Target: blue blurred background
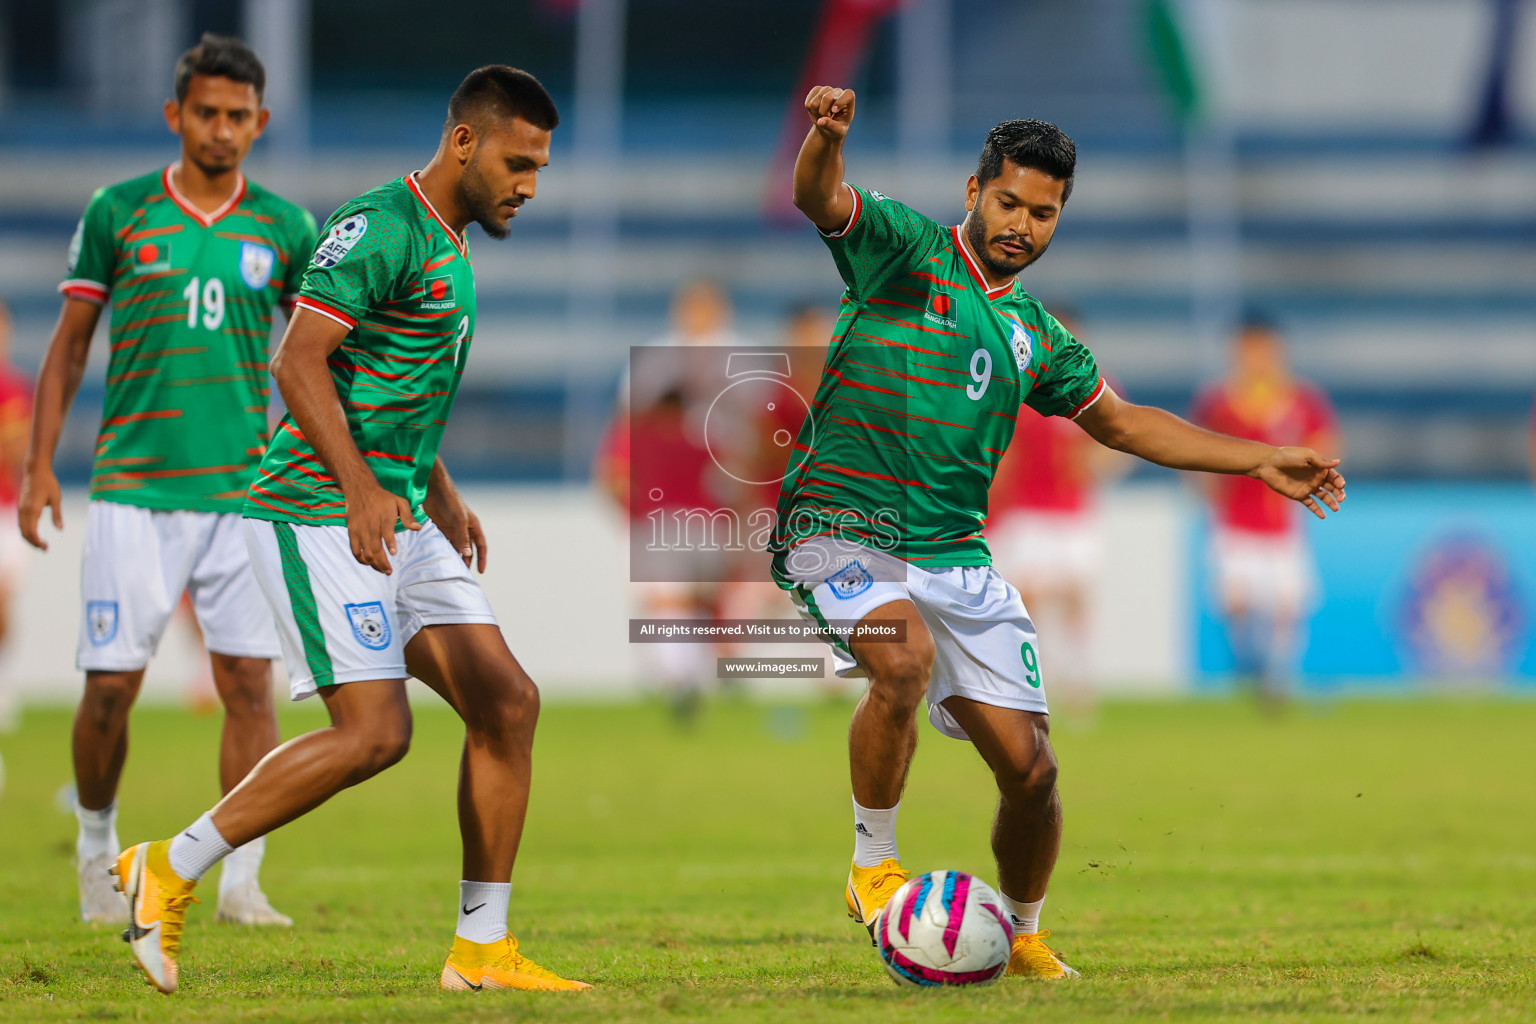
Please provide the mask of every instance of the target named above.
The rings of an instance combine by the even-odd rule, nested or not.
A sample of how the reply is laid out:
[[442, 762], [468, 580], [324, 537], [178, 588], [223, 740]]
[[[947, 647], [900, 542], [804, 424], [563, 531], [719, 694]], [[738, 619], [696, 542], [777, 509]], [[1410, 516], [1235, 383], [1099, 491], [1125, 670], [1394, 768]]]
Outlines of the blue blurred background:
[[[1536, 603], [1536, 504], [1528, 493], [1536, 342], [1536, 13], [1520, 0], [447, 0], [429, 6], [395, 0], [29, 0], [0, 6], [0, 293], [16, 316], [15, 360], [35, 371], [56, 313], [67, 239], [91, 190], [168, 162], [176, 150], [159, 117], [175, 56], [206, 29], [243, 35], [267, 61], [272, 127], [247, 166], [250, 176], [324, 217], [343, 199], [423, 164], [435, 146], [447, 97], [467, 69], [493, 60], [527, 67], [553, 90], [565, 116], [540, 192], [505, 244], [474, 237], [481, 318], [474, 358], [443, 453], [463, 479], [588, 493], [593, 456], [630, 348], [665, 333], [669, 298], [682, 282], [708, 275], [729, 292], [741, 338], [776, 343], [792, 307], [836, 301], [840, 285], [810, 226], [787, 214], [786, 148], [804, 131], [794, 111], [807, 75], [834, 73], [860, 91], [848, 176], [941, 218], [960, 219], [964, 185], [987, 127], [1010, 116], [1052, 119], [1079, 142], [1079, 180], [1048, 257], [1025, 275], [1026, 288], [1078, 313], [1084, 339], [1130, 397], [1184, 411], [1199, 388], [1223, 372], [1230, 327], [1243, 310], [1259, 311], [1280, 325], [1298, 372], [1327, 390], [1338, 411], [1353, 491], [1348, 513], [1314, 530], [1324, 589], [1304, 670], [1314, 686], [1350, 679], [1536, 675], [1529, 620]], [[1136, 522], [1138, 502], [1173, 503], [1185, 524], [1143, 543], [1182, 544], [1161, 600], [1182, 602], [1157, 671], [1179, 679], [1223, 679], [1227, 655], [1211, 620], [1194, 505], [1171, 475], [1140, 468], [1123, 487], [1124, 519]], [[1504, 575], [1461, 611], [1508, 652], [1458, 666], [1422, 649], [1408, 591], [1443, 585], [1423, 563], [1451, 537], [1477, 536]], [[99, 365], [90, 374], [60, 452], [61, 477], [84, 483], [101, 398]]]

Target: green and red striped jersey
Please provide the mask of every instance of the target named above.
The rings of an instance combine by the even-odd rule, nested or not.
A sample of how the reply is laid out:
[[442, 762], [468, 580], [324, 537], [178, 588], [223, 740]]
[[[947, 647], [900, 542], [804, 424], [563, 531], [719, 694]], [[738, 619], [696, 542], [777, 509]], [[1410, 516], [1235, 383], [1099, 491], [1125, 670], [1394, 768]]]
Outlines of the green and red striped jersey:
[[[413, 175], [385, 184], [342, 206], [328, 221], [303, 279], [296, 305], [348, 327], [349, 333], [328, 363], [354, 441], [383, 488], [410, 501], [417, 518], [475, 331], [475, 287], [467, 240], [448, 226], [422, 193]], [[339, 486], [289, 414], [280, 422], [249, 490], [244, 512], [247, 517], [305, 524], [344, 524], [346, 502]]]
[[241, 177], [228, 203], [212, 213], [203, 213], [177, 192], [170, 167], [95, 192], [69, 246], [68, 277], [59, 287], [65, 296], [111, 306], [106, 393], [90, 488], [92, 498], [158, 509], [237, 512], [268, 439], [268, 351], [273, 308], [293, 301], [300, 271], [317, 241], [315, 221], [308, 212]]
[[1105, 387], [1092, 355], [1015, 280], [990, 290], [958, 227], [946, 227], [875, 191], [850, 186], [855, 208], [846, 228], [824, 237], [846, 286], [822, 377], [780, 491], [773, 541], [775, 579], [787, 587], [783, 557], [795, 544], [820, 535], [871, 545], [924, 568], [990, 564], [990, 553], [982, 532], [988, 515], [988, 490], [998, 463], [1013, 435], [1021, 402], [1046, 415], [1075, 417], [1100, 398]]

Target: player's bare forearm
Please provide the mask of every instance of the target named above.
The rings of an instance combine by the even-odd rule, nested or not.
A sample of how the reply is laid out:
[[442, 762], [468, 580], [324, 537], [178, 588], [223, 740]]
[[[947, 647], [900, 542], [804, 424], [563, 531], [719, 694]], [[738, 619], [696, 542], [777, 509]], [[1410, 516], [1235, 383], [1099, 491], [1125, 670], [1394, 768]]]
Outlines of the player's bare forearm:
[[1336, 511], [1344, 497], [1344, 479], [1338, 472], [1339, 459], [1325, 459], [1312, 449], [1301, 447], [1279, 447], [1208, 431], [1164, 410], [1125, 402], [1107, 388], [1103, 396], [1076, 419], [1080, 426], [1102, 444], [1169, 468], [1228, 474], [1244, 474], [1261, 480], [1274, 491], [1301, 503], [1322, 519], [1324, 506]]
[[807, 96], [805, 106], [812, 125], [797, 157], [793, 177], [793, 202], [820, 229], [827, 232], [839, 231], [848, 223], [853, 211], [853, 200], [844, 184], [843, 144], [853, 115], [855, 100], [854, 91], [818, 85]]
[[388, 575], [392, 570], [386, 554], [398, 551], [394, 535], [397, 520], [411, 529], [419, 529], [407, 500], [384, 489], [356, 446], [326, 361], [350, 333], [344, 325], [302, 308], [297, 311], [271, 361], [271, 372], [291, 415], [322, 462], [340, 486], [347, 505], [347, 524], [355, 558]]
[[1231, 437], [1206, 430], [1162, 409], [1128, 403], [1107, 391], [1100, 400], [1079, 416], [1077, 422], [1091, 436], [1107, 447], [1131, 454], [1158, 465], [1176, 469], [1232, 474], [1250, 474], [1275, 450], [1271, 445]]
[[51, 519], [56, 529], [63, 529], [61, 490], [53, 471], [52, 464], [63, 426], [85, 373], [91, 344], [101, 307], [84, 299], [66, 298], [37, 378], [31, 426], [25, 449], [17, 522], [23, 537], [34, 546], [46, 550], [48, 545], [38, 534], [38, 523], [44, 509], [51, 509]]
[[327, 363], [329, 357], [348, 335], [346, 327], [301, 308], [290, 323], [271, 361], [271, 372], [289, 412], [326, 467], [345, 493], [370, 484], [378, 486], [377, 479], [359, 451], [349, 429], [343, 408]]
[[66, 418], [76, 396], [86, 368], [91, 344], [101, 307], [84, 299], [66, 298], [39, 372], [35, 389], [32, 424], [26, 457], [27, 466], [50, 465]]

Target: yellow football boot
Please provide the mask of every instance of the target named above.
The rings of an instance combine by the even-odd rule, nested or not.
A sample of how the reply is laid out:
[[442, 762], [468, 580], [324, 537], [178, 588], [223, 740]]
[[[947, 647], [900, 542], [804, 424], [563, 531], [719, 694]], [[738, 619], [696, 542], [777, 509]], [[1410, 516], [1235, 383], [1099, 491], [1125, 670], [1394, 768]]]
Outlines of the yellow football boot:
[[518, 940], [509, 932], [502, 941], [488, 944], [475, 943], [456, 935], [452, 949], [440, 975], [440, 987], [446, 990], [479, 991], [483, 989], [512, 989], [530, 991], [577, 991], [591, 988], [590, 984], [562, 978], [519, 953]]
[[1044, 940], [1051, 934], [1047, 929], [1036, 933], [1018, 935], [1014, 937], [1009, 964], [1005, 973], [1011, 976], [1025, 976], [1043, 979], [1079, 978], [1080, 973], [1060, 960], [1056, 953], [1047, 946]]
[[890, 858], [873, 867], [851, 866], [845, 893], [845, 897], [850, 918], [863, 925], [870, 931], [872, 939], [877, 916], [895, 892], [910, 879], [910, 873], [894, 858]]
[[122, 933], [138, 965], [159, 991], [169, 994], [176, 990], [178, 982], [178, 958], [187, 907], [198, 900], [191, 894], [196, 883], [176, 876], [169, 863], [169, 840], [137, 844], [122, 852], [111, 870], [117, 889], [126, 896], [129, 909], [129, 928]]

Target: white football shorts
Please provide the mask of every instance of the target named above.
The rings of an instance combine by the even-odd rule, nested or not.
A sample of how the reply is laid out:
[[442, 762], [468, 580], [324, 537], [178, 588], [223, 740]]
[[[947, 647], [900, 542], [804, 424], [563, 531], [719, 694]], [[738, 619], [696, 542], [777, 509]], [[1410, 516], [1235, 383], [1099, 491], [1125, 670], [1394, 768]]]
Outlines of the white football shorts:
[[276, 658], [280, 652], [273, 617], [251, 571], [238, 513], [151, 509], [99, 499], [89, 504], [82, 564], [82, 607], [76, 665], [84, 671], [135, 671], [147, 666], [184, 592], [188, 592], [208, 651], [233, 656]]
[[421, 530], [396, 533], [397, 552], [391, 559], [393, 573], [388, 576], [355, 560], [345, 525], [302, 525], [247, 518], [243, 526], [255, 578], [276, 616], [278, 634], [290, 677], [290, 696], [297, 701], [316, 694], [320, 687], [362, 681], [407, 678], [404, 648], [423, 626], [497, 622], [484, 592], [451, 544], [433, 523], [424, 520]]
[[1104, 541], [1101, 523], [1096, 512], [1052, 512], [1017, 510], [1005, 514], [990, 530], [988, 538], [995, 564], [1006, 577], [1025, 583], [1028, 589], [1053, 590], [1091, 587], [1099, 572], [1104, 558]]
[[[969, 738], [941, 703], [952, 695], [994, 706], [1047, 714], [1037, 633], [1018, 591], [991, 566], [958, 566], [926, 570], [870, 548], [817, 537], [794, 548], [785, 563], [796, 584], [789, 594], [803, 617], [819, 625], [857, 622], [882, 605], [902, 599], [914, 602], [935, 641], [935, 659], [927, 694], [929, 721], [943, 734], [960, 740]], [[867, 676], [845, 643], [832, 644], [835, 673], [842, 678]]]
[[1316, 570], [1304, 538], [1299, 531], [1283, 534], [1270, 534], [1219, 528], [1211, 536], [1211, 558], [1219, 594], [1227, 608], [1235, 606], [1266, 613], [1296, 616], [1309, 610], [1317, 594]]

